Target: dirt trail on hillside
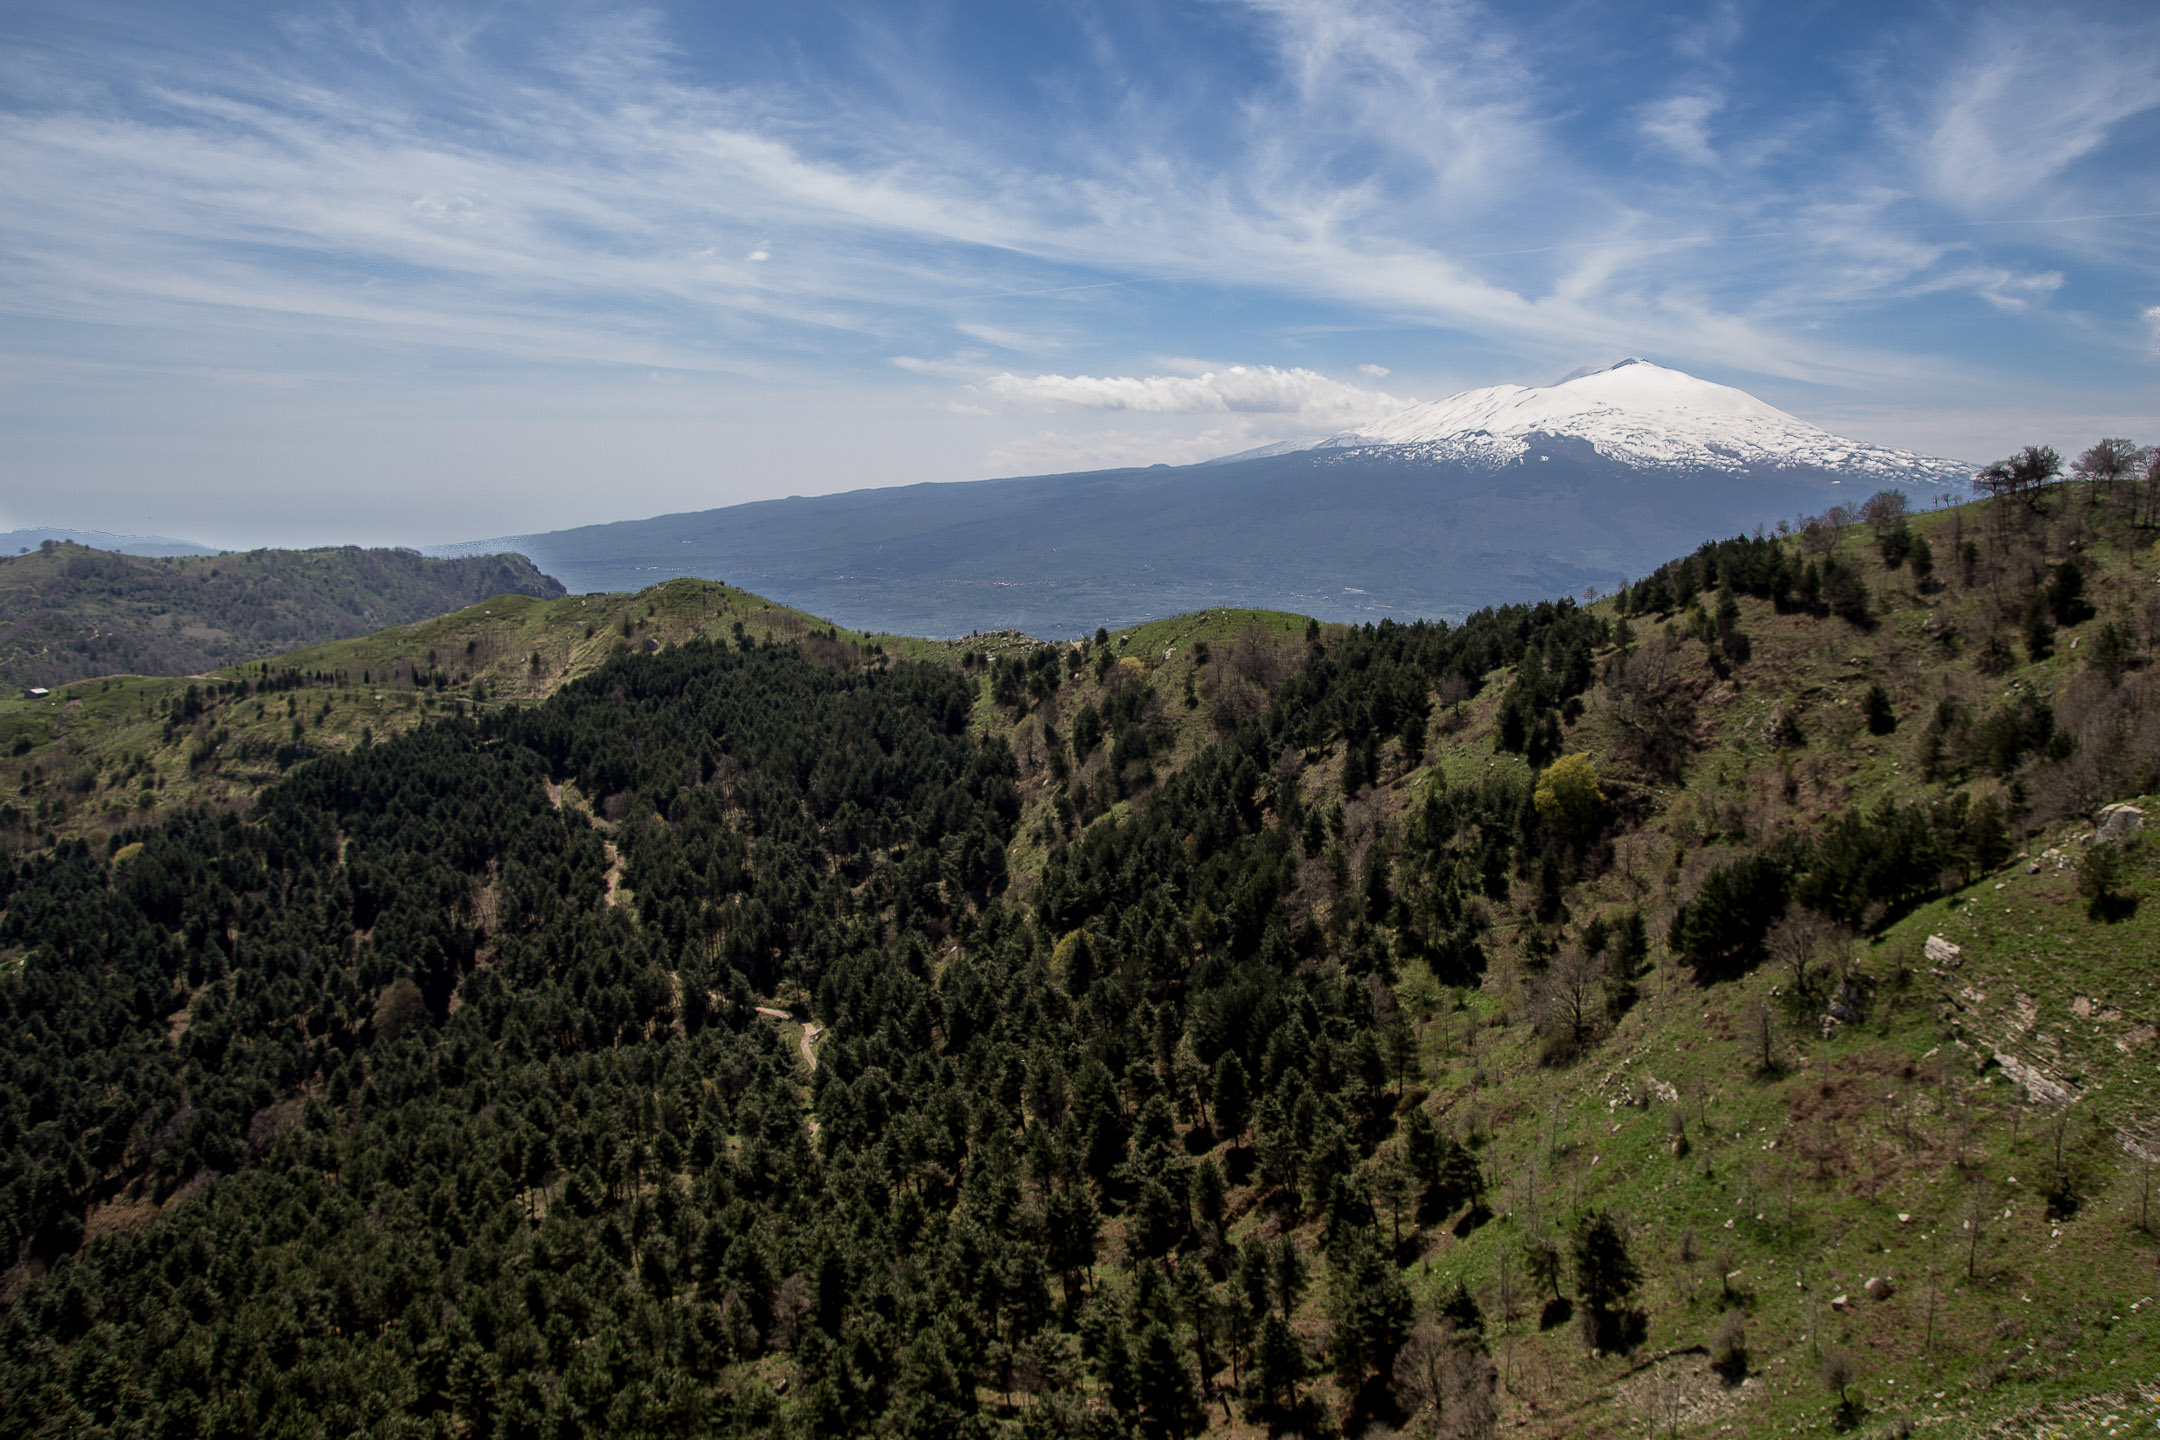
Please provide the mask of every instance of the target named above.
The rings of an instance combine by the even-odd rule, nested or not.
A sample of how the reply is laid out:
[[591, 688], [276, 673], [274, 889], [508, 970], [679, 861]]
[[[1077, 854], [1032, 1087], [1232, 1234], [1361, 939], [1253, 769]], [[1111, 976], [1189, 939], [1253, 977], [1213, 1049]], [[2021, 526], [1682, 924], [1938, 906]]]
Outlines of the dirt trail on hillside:
[[[822, 1032], [822, 1028], [813, 1022], [804, 1022], [798, 1041], [799, 1052], [807, 1068], [814, 1072], [817, 1068], [817, 1061], [813, 1048], [815, 1041]], [[792, 1021], [793, 1017], [786, 1011], [775, 1007], [759, 1006], [754, 1008], [759, 1016], [783, 1022]]]
[[622, 862], [616, 846], [612, 841], [603, 841], [604, 851], [608, 866], [605, 878], [604, 905], [611, 908], [616, 904], [622, 876]]

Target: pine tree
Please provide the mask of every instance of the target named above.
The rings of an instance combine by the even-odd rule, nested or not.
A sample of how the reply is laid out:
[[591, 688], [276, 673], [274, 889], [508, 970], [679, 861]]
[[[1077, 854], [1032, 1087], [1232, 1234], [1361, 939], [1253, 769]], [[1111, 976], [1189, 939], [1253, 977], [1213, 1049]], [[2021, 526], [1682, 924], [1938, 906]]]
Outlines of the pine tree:
[[1331, 1346], [1337, 1377], [1347, 1390], [1357, 1390], [1372, 1376], [1391, 1374], [1397, 1354], [1415, 1320], [1415, 1303], [1399, 1272], [1367, 1235], [1357, 1235], [1332, 1259], [1330, 1295]]
[[1578, 1229], [1572, 1246], [1578, 1296], [1585, 1306], [1584, 1333], [1596, 1349], [1622, 1348], [1628, 1341], [1625, 1308], [1640, 1282], [1640, 1271], [1629, 1253], [1624, 1235], [1610, 1213], [1598, 1212], [1586, 1217]]
[[1269, 1313], [1261, 1323], [1254, 1353], [1252, 1383], [1265, 1401], [1283, 1410], [1294, 1410], [1298, 1403], [1297, 1387], [1309, 1374], [1309, 1362], [1302, 1343], [1280, 1313]]
[[1210, 1098], [1218, 1137], [1234, 1141], [1242, 1140], [1250, 1121], [1250, 1090], [1244, 1066], [1234, 1052], [1225, 1052], [1217, 1062], [1213, 1073]]
[[1170, 1437], [1179, 1440], [1204, 1428], [1205, 1418], [1192, 1374], [1181, 1349], [1167, 1327], [1156, 1323], [1143, 1332], [1137, 1348], [1137, 1397], [1143, 1432], [1151, 1437]]

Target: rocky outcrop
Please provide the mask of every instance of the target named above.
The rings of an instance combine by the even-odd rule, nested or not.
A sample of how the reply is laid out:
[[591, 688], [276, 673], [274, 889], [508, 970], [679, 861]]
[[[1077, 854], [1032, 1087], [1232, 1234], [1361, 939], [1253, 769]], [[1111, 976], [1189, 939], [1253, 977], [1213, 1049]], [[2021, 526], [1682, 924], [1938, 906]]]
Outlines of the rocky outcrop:
[[2143, 811], [2137, 806], [2126, 803], [2115, 803], [2102, 808], [2096, 816], [2096, 830], [2092, 838], [2093, 843], [2106, 844], [2122, 843], [2140, 834], [2144, 827], [2145, 819]]

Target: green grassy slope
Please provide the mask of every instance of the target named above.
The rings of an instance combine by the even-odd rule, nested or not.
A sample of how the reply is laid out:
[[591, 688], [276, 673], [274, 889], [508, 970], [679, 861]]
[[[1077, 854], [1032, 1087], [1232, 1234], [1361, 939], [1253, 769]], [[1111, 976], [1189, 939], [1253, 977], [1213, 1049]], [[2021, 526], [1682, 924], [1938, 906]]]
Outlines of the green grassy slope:
[[504, 555], [433, 561], [408, 551], [343, 548], [304, 551], [268, 550], [200, 557], [148, 558], [55, 544], [23, 555], [0, 557], [0, 684], [45, 687], [116, 673], [188, 675], [243, 661], [267, 658], [319, 640], [356, 635], [452, 610], [493, 594], [512, 591], [544, 597], [563, 594], [562, 587], [519, 556]]
[[[1940, 561], [1930, 583], [1883, 562], [1861, 526], [1815, 542], [1863, 574], [1875, 619], [1869, 627], [1738, 600], [1749, 659], [1719, 666], [1684, 612], [1633, 617], [1634, 649], [1660, 668], [1656, 701], [1683, 736], [1685, 758], [1671, 771], [1643, 764], [1619, 685], [1599, 685], [1561, 748], [1593, 756], [1612, 800], [1604, 852], [1568, 879], [1558, 922], [1538, 924], [1529, 876], [1493, 907], [1483, 984], [1447, 990], [1416, 959], [1398, 961], [1390, 994], [1418, 1012], [1424, 1104], [1480, 1147], [1497, 1217], [1478, 1228], [1421, 1230], [1402, 1253], [1428, 1300], [1465, 1280], [1492, 1322], [1503, 1381], [1502, 1429], [1533, 1434], [1820, 1432], [1834, 1425], [1949, 1427], [1946, 1433], [2073, 1416], [2092, 1394], [2144, 1414], [2160, 1376], [2155, 1328], [2160, 988], [2160, 859], [2151, 843], [2130, 846], [2115, 908], [2096, 912], [2077, 893], [2075, 865], [2098, 804], [2130, 799], [2152, 810], [2155, 612], [2146, 599], [2160, 574], [2151, 542], [2064, 503], [2041, 532], [1993, 535], [1977, 506], [1913, 521], [1940, 556], [1973, 539], [1983, 555], [1970, 576]], [[2003, 799], [2023, 834], [2011, 862], [1870, 935], [1832, 942], [1816, 961], [1872, 984], [1865, 1021], [1823, 1027], [1820, 1005], [1796, 1009], [1775, 965], [1705, 989], [1656, 942], [1711, 867], [1860, 807], [1953, 794]], [[1286, 758], [1314, 805], [1342, 804], [1350, 873], [1369, 844], [1394, 844], [1428, 789], [1526, 770], [1492, 743], [1504, 671], [1480, 694], [1437, 706], [1420, 764], [1385, 747], [1379, 784], [1344, 802], [1341, 750]], [[1648, 1338], [1626, 1357], [1588, 1354], [1574, 1325], [1541, 1328], [1523, 1243], [1600, 1209], [1621, 1216], [1642, 1274]], [[1592, 916], [1641, 909], [1654, 942], [1637, 1001], [1570, 1066], [1542, 1063], [1537, 974]], [[1183, 620], [1144, 627], [1125, 643], [1185, 756], [1235, 677], [1217, 627], [1208, 664], [1193, 663]], [[1012, 727], [1030, 807], [1014, 856], [1022, 876], [1056, 839], [1054, 779], [1038, 739], [1045, 720], [1069, 738], [1075, 713], [1110, 688], [1084, 674]], [[2081, 561], [2088, 615], [2073, 607], [2038, 656], [2024, 646], [2025, 598], [2071, 555]], [[1991, 761], [1989, 726], [2029, 695], [2050, 707], [2061, 742]], [[1314, 926], [1351, 901], [1310, 862], [1288, 906]], [[1252, 1188], [1233, 1193], [1233, 1239], [1277, 1233], [1281, 1216]], [[1710, 1352], [1729, 1310], [1746, 1336], [1746, 1363], [1720, 1375]], [[1889, 696], [1895, 727], [1871, 731], [1862, 702], [1875, 684]], [[1304, 638], [1268, 618], [1282, 663], [1294, 664]], [[1326, 1327], [1317, 1285], [1300, 1327], [1316, 1347]], [[1114, 761], [1097, 754], [1077, 770], [1079, 787], [1100, 786]], [[1962, 947], [1953, 966], [1927, 959], [1930, 934]], [[1850, 1379], [1841, 1396], [1824, 1381], [1826, 1359], [1840, 1359]], [[2050, 1187], [2077, 1198], [2071, 1215], [2043, 1198]], [[1319, 1223], [1295, 1231], [1318, 1253]]]
[[[2098, 922], [2061, 897], [2060, 876], [2015, 868], [1912, 915], [1848, 958], [1880, 983], [1870, 1019], [1823, 1036], [1817, 1018], [1781, 1008], [1775, 969], [1705, 990], [1669, 963], [1641, 978], [1642, 999], [1572, 1068], [1541, 1066], [1522, 988], [1494, 975], [1480, 992], [1445, 996], [1421, 1029], [1431, 1102], [1463, 1131], [1480, 1136], [1498, 1218], [1466, 1235], [1427, 1233], [1416, 1266], [1429, 1294], [1466, 1279], [1494, 1322], [1510, 1417], [1533, 1434], [1615, 1433], [1678, 1424], [1683, 1433], [1812, 1434], [1856, 1417], [1884, 1426], [1949, 1422], [1963, 1435], [1984, 1419], [2155, 1379], [2154, 1237], [2149, 1156], [2160, 1048], [2150, 1042], [2158, 931], [2146, 906], [2127, 924]], [[1523, 1241], [1593, 1209], [1621, 1216], [1642, 1274], [1648, 1337], [1628, 1356], [1590, 1355], [1572, 1325], [1540, 1329], [1536, 1287], [1522, 1275]], [[2034, 1053], [2084, 1078], [2072, 1107], [2035, 1103], [1993, 1057]], [[2042, 1194], [2056, 1165], [2057, 1124], [2081, 1200], [2073, 1217], [2052, 1216]], [[1721, 1376], [1711, 1353], [1728, 1311], [1745, 1326], [1747, 1370]], [[1938, 975], [1921, 949], [1929, 933], [1961, 937], [1961, 964]], [[1850, 1413], [1822, 1380], [1825, 1358], [1843, 1354], [1851, 1362]], [[2032, 929], [1988, 928], [1972, 914], [1982, 908], [2036, 921]], [[2160, 872], [2147, 848], [2130, 883], [2150, 896]], [[1772, 1015], [1771, 1068], [1760, 1067], [1759, 1007]], [[1866, 1291], [1872, 1277], [1891, 1286], [1880, 1301]], [[2019, 1001], [2038, 1011], [2020, 1029]]]

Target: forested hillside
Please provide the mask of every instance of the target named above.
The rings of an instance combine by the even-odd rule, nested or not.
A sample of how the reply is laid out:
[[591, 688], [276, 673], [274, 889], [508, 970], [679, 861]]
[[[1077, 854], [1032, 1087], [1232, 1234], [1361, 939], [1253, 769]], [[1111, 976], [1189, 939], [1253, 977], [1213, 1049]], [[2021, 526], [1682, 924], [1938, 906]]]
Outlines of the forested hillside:
[[[11, 1434], [1190, 1434], [1971, 1432], [2154, 1404], [2156, 859], [2128, 802], [2160, 789], [2160, 562], [2136, 490], [2040, 477], [1983, 506], [1909, 516], [1893, 496], [1775, 535], [1713, 543], [1604, 601], [1485, 610], [1461, 625], [1335, 627], [1221, 611], [1050, 647], [980, 640], [920, 654], [804, 626], [715, 626], [717, 596], [680, 590], [674, 642], [628, 600], [590, 624], [591, 670], [520, 703], [476, 691], [449, 648], [399, 679], [433, 702], [271, 777], [248, 813], [197, 810], [88, 835], [26, 826], [0, 874], [1, 1431]], [[214, 703], [236, 711], [350, 685], [343, 663], [234, 675]]]
[[262, 550], [202, 557], [143, 557], [49, 542], [30, 554], [0, 557], [0, 685], [51, 687], [89, 677], [118, 674], [192, 675], [440, 614], [504, 592], [554, 597], [564, 589], [519, 555], [493, 555], [446, 561], [423, 558], [412, 551], [348, 548], [303, 551]]
[[[536, 700], [620, 656], [654, 651], [698, 638], [776, 640], [801, 646], [827, 663], [857, 664], [889, 655], [958, 659], [960, 645], [852, 634], [719, 582], [674, 581], [636, 595], [557, 597], [499, 594], [465, 609], [348, 640], [327, 643], [197, 677], [115, 676], [58, 687], [44, 697], [0, 693], [0, 849], [45, 848], [78, 836], [103, 846], [115, 826], [144, 823], [189, 807], [243, 805], [297, 764], [390, 737], [436, 717], [491, 711]], [[1029, 642], [1010, 634], [972, 639], [968, 646], [982, 652]]]

